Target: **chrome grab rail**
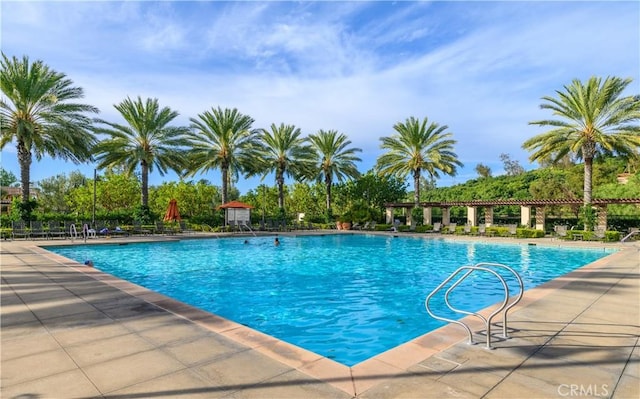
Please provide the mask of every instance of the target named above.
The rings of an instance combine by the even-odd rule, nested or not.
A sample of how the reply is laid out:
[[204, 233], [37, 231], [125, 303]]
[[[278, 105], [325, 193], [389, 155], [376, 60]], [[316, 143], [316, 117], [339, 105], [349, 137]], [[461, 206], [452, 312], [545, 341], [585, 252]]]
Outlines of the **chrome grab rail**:
[[[473, 333], [469, 327], [463, 322], [434, 314], [430, 307], [430, 302], [434, 295], [460, 274], [461, 272], [465, 271], [463, 275], [450, 286], [445, 293], [444, 300], [448, 308], [454, 312], [478, 317], [484, 322], [486, 330], [486, 345], [487, 349], [493, 349], [491, 346], [491, 322], [493, 318], [502, 312], [503, 322], [503, 339], [509, 339], [507, 328], [507, 313], [512, 308], [520, 301], [524, 292], [522, 279], [511, 267], [497, 263], [482, 262], [475, 265], [471, 265], [461, 266], [456, 270], [427, 296], [425, 303], [426, 310], [435, 319], [457, 324], [463, 327], [467, 331], [469, 339], [469, 344], [475, 344], [473, 341]], [[477, 312], [472, 312], [456, 308], [449, 302], [449, 296], [454, 289], [471, 274], [479, 271], [489, 273], [495, 276], [501, 284], [504, 290], [504, 298], [501, 305], [486, 318]], [[519, 285], [520, 292], [513, 301], [509, 303], [510, 297], [509, 288], [504, 278], [492, 268], [504, 268], [514, 275]]]
[[245, 220], [242, 222], [243, 223], [238, 225], [241, 231], [243, 227], [247, 228], [251, 234], [255, 237], [257, 237], [256, 233], [254, 232], [249, 223]]
[[75, 224], [71, 223], [69, 227], [69, 234], [72, 242], [79, 237], [78, 236], [77, 230]]
[[640, 234], [640, 230], [632, 230], [632, 231], [623, 238], [622, 238], [620, 242], [624, 243], [627, 240], [633, 236], [637, 234]]

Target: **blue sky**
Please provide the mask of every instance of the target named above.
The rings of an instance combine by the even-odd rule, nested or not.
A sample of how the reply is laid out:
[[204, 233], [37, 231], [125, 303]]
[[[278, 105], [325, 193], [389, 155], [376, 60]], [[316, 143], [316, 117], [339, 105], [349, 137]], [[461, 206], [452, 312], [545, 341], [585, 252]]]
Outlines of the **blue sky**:
[[[455, 150], [464, 166], [454, 178], [444, 177], [436, 183], [443, 187], [477, 177], [475, 167], [479, 162], [489, 166], [495, 176], [503, 173], [500, 154], [505, 152], [527, 169], [534, 169], [521, 145], [528, 138], [544, 131], [527, 123], [552, 116], [538, 108], [544, 95], [552, 95], [574, 79], [611, 75], [634, 78], [628, 94], [640, 93], [640, 3], [636, 1], [495, 2], [329, 1], [321, 2], [219, 1], [39, 2], [1, 1], [1, 50], [8, 56], [28, 55], [32, 60], [40, 59], [85, 89], [85, 102], [99, 107], [103, 119], [122, 122], [113, 106], [127, 97], [151, 97], [181, 113], [175, 123], [187, 126], [189, 118], [215, 107], [234, 108], [254, 118], [256, 128], [283, 123], [299, 126], [305, 135], [332, 128], [346, 134], [362, 151], [359, 169], [364, 172], [372, 168], [381, 152], [379, 138], [394, 134], [393, 125], [412, 116], [447, 125], [457, 141]], [[31, 167], [32, 182], [76, 169], [92, 177], [94, 165], [78, 165], [45, 158]], [[3, 148], [1, 166], [19, 176], [14, 145]], [[260, 179], [241, 179], [236, 183], [242, 194], [260, 184]], [[173, 173], [161, 177], [156, 170], [150, 176], [151, 185], [178, 179]], [[196, 176], [221, 185], [218, 171]], [[273, 176], [268, 176], [263, 183], [274, 185]]]

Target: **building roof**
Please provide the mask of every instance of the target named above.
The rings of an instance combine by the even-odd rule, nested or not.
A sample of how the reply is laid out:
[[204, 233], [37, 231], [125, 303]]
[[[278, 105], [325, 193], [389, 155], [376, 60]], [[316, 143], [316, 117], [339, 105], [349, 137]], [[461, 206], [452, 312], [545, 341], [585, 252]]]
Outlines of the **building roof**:
[[254, 208], [253, 206], [239, 201], [232, 201], [225, 204], [219, 206], [217, 209], [221, 209], [236, 208], [250, 209]]

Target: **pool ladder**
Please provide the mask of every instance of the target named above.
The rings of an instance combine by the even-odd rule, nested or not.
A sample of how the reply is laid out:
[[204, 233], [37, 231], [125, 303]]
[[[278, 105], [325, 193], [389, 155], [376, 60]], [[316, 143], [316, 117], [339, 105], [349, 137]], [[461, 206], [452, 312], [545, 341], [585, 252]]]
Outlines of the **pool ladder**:
[[[428, 313], [435, 319], [457, 324], [463, 327], [467, 331], [469, 339], [469, 344], [476, 344], [473, 340], [473, 333], [469, 326], [460, 320], [456, 320], [434, 314], [430, 307], [430, 302], [434, 295], [445, 287], [449, 283], [457, 277], [445, 293], [444, 298], [445, 303], [450, 310], [457, 313], [476, 316], [484, 322], [486, 335], [486, 349], [494, 349], [491, 345], [491, 336], [492, 319], [499, 314], [502, 313], [503, 322], [502, 323], [503, 330], [501, 339], [509, 339], [507, 327], [507, 313], [512, 308], [520, 301], [523, 295], [523, 283], [521, 278], [517, 272], [510, 267], [503, 264], [486, 262], [473, 265], [469, 265], [461, 266], [446, 279], [428, 295], [425, 301], [425, 306]], [[472, 312], [456, 308], [450, 303], [449, 298], [450, 294], [458, 285], [473, 273], [488, 273], [496, 277], [503, 288], [504, 292], [504, 299], [501, 305], [486, 318], [477, 312]], [[519, 293], [512, 302], [510, 296], [509, 287], [503, 276], [500, 275], [495, 269], [505, 270], [514, 276], [519, 286]]]

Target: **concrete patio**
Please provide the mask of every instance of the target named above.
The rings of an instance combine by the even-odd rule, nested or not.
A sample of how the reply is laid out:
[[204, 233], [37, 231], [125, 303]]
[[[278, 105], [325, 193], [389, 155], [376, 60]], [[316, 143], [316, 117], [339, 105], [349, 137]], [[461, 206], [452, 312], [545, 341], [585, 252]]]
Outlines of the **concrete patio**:
[[[9, 398], [323, 398], [560, 398], [567, 397], [640, 398], [640, 243], [606, 245], [618, 247], [620, 251], [528, 292], [510, 316], [511, 339], [495, 343], [497, 350], [486, 350], [483, 345], [468, 345], [461, 327], [449, 325], [350, 368], [233, 322], [202, 311], [43, 250], [37, 241], [6, 241], [1, 243], [1, 398]], [[567, 245], [605, 245], [600, 243], [571, 243]], [[558, 244], [547, 240], [535, 241], [541, 244]]]

